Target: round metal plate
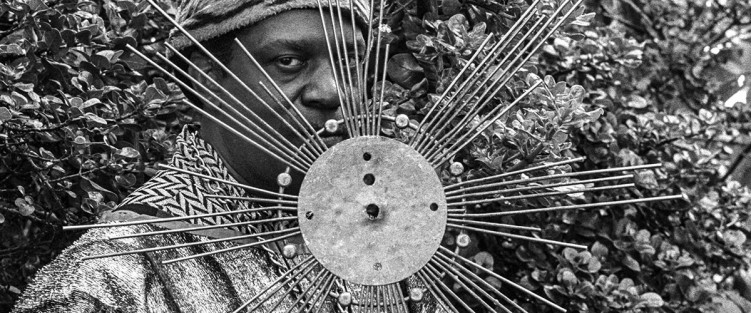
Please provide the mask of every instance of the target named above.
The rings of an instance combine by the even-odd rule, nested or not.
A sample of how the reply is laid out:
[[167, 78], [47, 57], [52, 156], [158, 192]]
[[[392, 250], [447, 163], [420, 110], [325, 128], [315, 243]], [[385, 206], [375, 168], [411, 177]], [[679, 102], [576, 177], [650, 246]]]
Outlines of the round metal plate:
[[405, 279], [421, 269], [437, 251], [445, 230], [447, 218], [447, 207], [442, 185], [438, 176], [427, 160], [409, 146], [391, 139], [380, 137], [358, 137], [341, 142], [328, 150], [313, 164], [303, 181], [298, 200], [298, 217], [303, 239], [314, 257], [327, 269], [339, 277], [353, 283], [369, 285], [380, 285], [392, 283]]

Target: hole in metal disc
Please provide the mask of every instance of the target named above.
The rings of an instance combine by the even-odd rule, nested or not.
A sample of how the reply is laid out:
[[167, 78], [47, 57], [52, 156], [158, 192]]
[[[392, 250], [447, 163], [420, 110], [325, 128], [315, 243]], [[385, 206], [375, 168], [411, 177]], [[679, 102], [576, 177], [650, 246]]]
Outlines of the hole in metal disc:
[[375, 179], [374, 175], [369, 173], [364, 176], [363, 180], [366, 185], [373, 185], [375, 181]]
[[430, 206], [430, 208], [432, 211], [436, 211], [438, 209], [438, 205], [435, 203], [431, 203]]
[[313, 218], [314, 214], [312, 211], [307, 211], [305, 215], [308, 220], [309, 218], [309, 220]]
[[367, 152], [363, 154], [363, 158], [365, 161], [369, 161], [371, 158], [372, 157], [370, 153]]
[[371, 220], [377, 218], [380, 212], [380, 208], [375, 204], [372, 204], [372, 203], [368, 205], [367, 204], [366, 211], [367, 214]]

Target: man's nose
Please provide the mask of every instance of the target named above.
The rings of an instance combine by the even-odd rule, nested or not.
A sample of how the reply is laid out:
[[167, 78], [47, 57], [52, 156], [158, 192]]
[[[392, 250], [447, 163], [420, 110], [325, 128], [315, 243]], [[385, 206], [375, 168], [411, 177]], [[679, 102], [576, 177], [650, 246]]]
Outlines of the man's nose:
[[[315, 71], [313, 71], [309, 77], [301, 98], [303, 105], [322, 110], [330, 110], [337, 109], [340, 105], [339, 94], [344, 92], [342, 85], [337, 83], [337, 77], [340, 81], [342, 79], [332, 71], [330, 64], [326, 64], [317, 67]], [[337, 90], [337, 85], [339, 85], [339, 90]]]

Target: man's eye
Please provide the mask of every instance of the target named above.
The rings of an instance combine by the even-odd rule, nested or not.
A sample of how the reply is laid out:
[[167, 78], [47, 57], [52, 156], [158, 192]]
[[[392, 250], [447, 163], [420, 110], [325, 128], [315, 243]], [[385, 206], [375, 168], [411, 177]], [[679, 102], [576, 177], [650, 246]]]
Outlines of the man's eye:
[[282, 56], [284, 57], [280, 57], [275, 60], [276, 65], [285, 70], [295, 70], [300, 68], [305, 65], [305, 62], [301, 59], [297, 57], [291, 56]]

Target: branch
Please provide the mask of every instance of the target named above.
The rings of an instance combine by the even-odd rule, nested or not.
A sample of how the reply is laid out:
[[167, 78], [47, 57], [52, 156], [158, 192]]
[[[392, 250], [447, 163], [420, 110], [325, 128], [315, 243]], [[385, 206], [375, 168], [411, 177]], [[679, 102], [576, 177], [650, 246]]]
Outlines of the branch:
[[737, 169], [748, 154], [751, 153], [751, 143], [744, 148], [744, 149], [736, 158], [721, 179], [721, 181], [727, 181], [727, 180], [735, 171]]

